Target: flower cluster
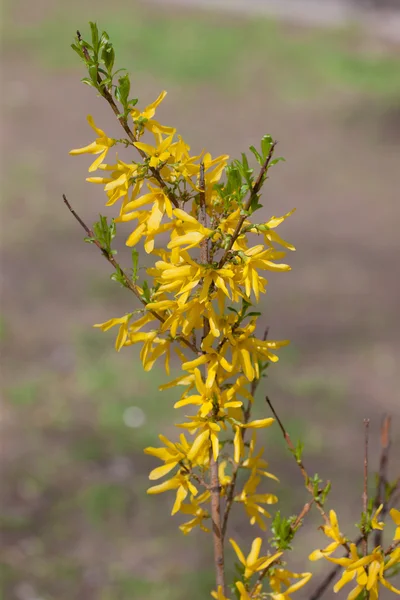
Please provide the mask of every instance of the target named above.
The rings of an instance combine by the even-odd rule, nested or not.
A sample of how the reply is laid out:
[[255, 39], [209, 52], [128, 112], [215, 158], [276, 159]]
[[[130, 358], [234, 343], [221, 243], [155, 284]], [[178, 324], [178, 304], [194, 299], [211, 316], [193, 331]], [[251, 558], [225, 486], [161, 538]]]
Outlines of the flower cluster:
[[[104, 186], [107, 207], [119, 207], [110, 226], [103, 216], [89, 240], [97, 244], [116, 269], [115, 278], [135, 293], [143, 305], [126, 314], [94, 326], [106, 331], [117, 327], [116, 350], [138, 344], [143, 369], [148, 372], [161, 360], [169, 377], [172, 359], [178, 365], [180, 374], [160, 387], [162, 391], [177, 388], [182, 391], [174, 407], [190, 412], [176, 425], [181, 435], [174, 441], [160, 434], [161, 447], [148, 447], [145, 452], [162, 462], [150, 472], [150, 481], [164, 480], [148, 488], [149, 495], [173, 491], [172, 515], [179, 513], [185, 518], [179, 527], [185, 535], [198, 528], [214, 536], [217, 589], [211, 595], [219, 600], [226, 599], [223, 550], [228, 518], [233, 504], [241, 508], [252, 526], [265, 530], [271, 515], [266, 507], [276, 504], [278, 499], [272, 487], [278, 478], [266, 470], [268, 465], [257, 442], [257, 433], [271, 426], [274, 418], [253, 419], [252, 414], [255, 391], [268, 366], [278, 360], [277, 351], [289, 342], [271, 340], [259, 327], [260, 313], [251, 309], [267, 291], [269, 272], [288, 272], [290, 267], [284, 260], [287, 252], [296, 249], [275, 231], [293, 212], [258, 222], [253, 215], [261, 208], [260, 193], [272, 167], [281, 159], [274, 157], [275, 143], [268, 134], [262, 138], [260, 151], [251, 146], [259, 172], [256, 177], [246, 155], [230, 162], [227, 155], [213, 157], [206, 150], [192, 156], [190, 147], [173, 127], [161, 124], [155, 117], [156, 111], [166, 95], [164, 91], [141, 111], [137, 106], [137, 99], [129, 99], [130, 84], [128, 75], [121, 76], [114, 85], [114, 51], [106, 33], [99, 36], [96, 26], [92, 24], [92, 45], [79, 38], [74, 48], [87, 65], [90, 77], [84, 81], [95, 87], [110, 105], [128, 137], [121, 139], [109, 137], [89, 116], [88, 121], [98, 137], [88, 146], [70, 151], [74, 155], [87, 153], [98, 156], [89, 168], [88, 182]], [[273, 524], [275, 552], [260, 557], [262, 539], [256, 536], [247, 559], [236, 541], [230, 540], [240, 564], [233, 591], [242, 600], [271, 597], [275, 600], [284, 600], [310, 580], [311, 573], [294, 573], [288, 570], [282, 557], [301, 520], [281, 521], [279, 517]], [[349, 558], [335, 559], [330, 556], [340, 546], [347, 547], [347, 539], [340, 534], [335, 513], [331, 511], [330, 522], [322, 530], [333, 541], [326, 549], [313, 552], [311, 559], [325, 558], [344, 567], [344, 573], [337, 589], [355, 577], [357, 582], [352, 598], [365, 588], [377, 597], [379, 583], [395, 591], [384, 575], [398, 560], [398, 547], [387, 555], [378, 546], [371, 555], [359, 558], [354, 544], [349, 546]], [[130, 223], [126, 244], [132, 250], [133, 268], [129, 278], [114, 260], [111, 244], [118, 223]], [[137, 246], [154, 258], [145, 280], [139, 282]], [[132, 157], [128, 163], [116, 153], [110, 164], [106, 162], [112, 149], [120, 147], [131, 151]], [[393, 518], [398, 525], [399, 515], [395, 513]], [[316, 490], [314, 501], [321, 502]]]

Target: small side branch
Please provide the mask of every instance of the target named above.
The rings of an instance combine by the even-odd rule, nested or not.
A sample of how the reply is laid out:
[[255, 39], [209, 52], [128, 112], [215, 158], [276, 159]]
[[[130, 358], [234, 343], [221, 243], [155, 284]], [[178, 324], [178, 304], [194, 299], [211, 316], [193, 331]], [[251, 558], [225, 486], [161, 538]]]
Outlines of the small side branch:
[[[113, 111], [119, 122], [133, 144], [138, 141], [138, 140], [134, 133], [130, 128], [125, 117], [121, 115], [117, 105], [108, 89], [103, 85], [103, 81], [99, 72], [97, 75], [97, 81], [99, 85], [99, 91], [108, 103]], [[178, 202], [175, 196], [168, 187], [166, 183], [163, 179], [158, 169], [152, 167], [148, 167], [154, 178], [159, 184], [162, 189], [176, 208], [180, 208]], [[82, 44], [82, 50], [86, 60], [90, 62], [91, 59], [88, 51], [84, 44]], [[134, 146], [144, 160], [146, 156], [144, 151]], [[77, 37], [80, 43], [82, 41], [81, 32], [77, 31]]]
[[[257, 179], [243, 208], [246, 213], [251, 205], [252, 201], [257, 195], [263, 183], [265, 175], [272, 159], [277, 142], [272, 142], [269, 153], [264, 163], [261, 168]], [[231, 238], [229, 244], [219, 262], [218, 268], [222, 268], [226, 261], [233, 246], [240, 234], [243, 224], [248, 216], [245, 213], [239, 220]]]
[[[383, 418], [381, 426], [381, 451], [379, 467], [377, 490], [374, 506], [377, 510], [382, 503], [383, 505], [380, 516], [383, 522], [387, 514], [389, 508], [389, 504], [386, 500], [385, 495], [386, 487], [388, 480], [388, 466], [391, 443], [390, 428], [391, 430], [391, 420], [390, 416], [386, 415]], [[374, 547], [382, 546], [382, 542], [383, 534], [382, 530], [376, 530], [374, 537]]]
[[[312, 483], [310, 482], [310, 478], [306, 469], [301, 459], [296, 459], [296, 463], [297, 463], [302, 474], [305, 484], [306, 489], [310, 492], [318, 509], [326, 524], [329, 525], [329, 520], [323, 507], [323, 505], [318, 498], [315, 497]], [[289, 435], [277, 413], [268, 397], [265, 398], [281, 430], [286, 443], [293, 456], [295, 456], [295, 447]], [[345, 544], [346, 551], [348, 549], [347, 543]]]
[[[65, 204], [71, 213], [84, 230], [88, 237], [92, 238], [93, 242], [101, 252], [106, 259], [119, 274], [122, 278], [126, 287], [133, 292], [137, 299], [146, 307], [146, 303], [140, 294], [139, 289], [115, 259], [113, 255], [96, 240], [93, 230], [86, 225], [86, 224], [72, 207], [64, 193], [63, 198]], [[180, 336], [176, 338], [176, 339], [184, 344], [198, 355], [198, 350], [195, 344], [192, 343], [184, 337]], [[166, 320], [161, 315], [156, 312], [151, 310], [150, 313], [162, 323]]]
[[369, 432], [369, 419], [364, 419], [364, 426], [365, 430], [364, 441], [364, 483], [362, 499], [363, 503], [364, 521], [363, 532], [363, 553], [366, 557], [368, 553], [368, 534], [365, 526], [367, 517], [368, 505], [368, 454]]

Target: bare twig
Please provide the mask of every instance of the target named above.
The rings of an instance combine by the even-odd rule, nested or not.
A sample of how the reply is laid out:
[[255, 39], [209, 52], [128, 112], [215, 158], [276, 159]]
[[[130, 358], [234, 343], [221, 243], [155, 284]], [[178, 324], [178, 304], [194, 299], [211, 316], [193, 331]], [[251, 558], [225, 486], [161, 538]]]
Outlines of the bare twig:
[[[328, 588], [330, 584], [341, 569], [341, 565], [336, 565], [321, 582], [312, 595], [309, 600], [319, 600], [324, 593]], [[382, 452], [386, 452], [388, 457], [390, 442], [390, 417], [385, 417], [382, 426], [382, 439], [381, 437]], [[386, 509], [386, 513], [390, 510], [391, 506], [395, 506], [399, 499], [396, 492], [400, 484], [400, 480], [398, 480], [396, 485], [394, 485], [391, 489], [384, 505], [384, 509]], [[374, 503], [375, 506], [380, 506], [382, 496], [380, 495], [382, 492], [379, 485], [381, 481], [378, 481], [378, 485]], [[358, 547], [364, 541], [364, 535], [362, 534], [352, 542]], [[389, 547], [387, 552], [391, 552], [393, 548]], [[349, 556], [349, 552], [346, 552], [345, 557]], [[375, 543], [374, 546], [381, 545]]]
[[393, 541], [392, 543], [385, 552], [385, 556], [388, 556], [396, 547], [400, 545], [400, 540], [395, 540], [397, 541]]
[[363, 502], [364, 522], [362, 530], [363, 536], [363, 551], [365, 557], [368, 553], [368, 534], [366, 529], [366, 525], [368, 505], [368, 453], [369, 431], [369, 419], [364, 419], [365, 434], [364, 443], [364, 482], [363, 493], [362, 498]]
[[[265, 174], [267, 171], [273, 155], [277, 142], [272, 142], [269, 153], [264, 163], [261, 168], [257, 179], [243, 208], [246, 213], [251, 205], [252, 201], [257, 195], [262, 185]], [[225, 263], [234, 244], [240, 234], [243, 224], [248, 215], [244, 214], [242, 215], [238, 222], [234, 232], [226, 249], [218, 264], [218, 268], [222, 268]]]
[[[314, 496], [314, 490], [310, 478], [304, 465], [301, 459], [295, 457], [298, 465], [303, 477], [305, 484], [306, 489], [308, 490], [314, 499], [316, 505], [326, 524], [329, 525], [330, 523], [322, 504], [319, 499]], [[295, 447], [290, 437], [272, 404], [269, 398], [267, 396], [266, 400], [282, 432], [284, 438], [288, 447], [293, 455], [295, 456]], [[349, 548], [345, 545], [346, 550]]]
[[[385, 415], [382, 420], [381, 429], [381, 450], [376, 497], [374, 504], [375, 509], [378, 509], [381, 504], [383, 504], [382, 510], [380, 516], [383, 522], [388, 511], [388, 502], [385, 502], [385, 492], [388, 479], [388, 464], [391, 441], [390, 433], [391, 423], [391, 416]], [[381, 546], [382, 542], [383, 534], [382, 530], [375, 530], [374, 539], [374, 547]]]
[[[99, 91], [111, 107], [119, 122], [133, 144], [135, 144], [138, 140], [134, 133], [130, 128], [125, 117], [119, 113], [120, 111], [113, 98], [106, 86], [102, 85], [103, 81], [99, 72], [97, 75], [97, 81], [99, 85]], [[149, 167], [149, 169], [156, 180], [164, 192], [177, 209], [179, 206], [178, 202], [172, 191], [170, 190], [160, 174], [159, 170], [153, 167]], [[90, 56], [87, 49], [84, 44], [80, 44], [86, 60], [91, 61]], [[135, 146], [140, 155], [143, 159], [147, 158], [145, 152]], [[79, 42], [82, 42], [81, 32], [77, 31], [77, 37]]]
[[314, 497], [312, 500], [305, 504], [303, 508], [292, 525], [292, 527], [291, 525], [292, 530], [296, 530], [301, 524], [302, 521], [306, 515], [310, 510], [315, 500]]
[[[84, 230], [88, 237], [92, 238], [93, 242], [99, 249], [107, 260], [121, 276], [127, 288], [132, 291], [138, 300], [146, 307], [146, 303], [140, 294], [139, 289], [115, 259], [112, 253], [102, 246], [98, 240], [96, 240], [95, 235], [92, 229], [90, 229], [72, 207], [64, 193], [63, 198], [65, 204], [71, 213]], [[180, 341], [197, 354], [199, 353], [197, 347], [184, 337], [178, 336], [176, 339]], [[151, 309], [149, 312], [162, 323], [166, 320], [161, 315]]]

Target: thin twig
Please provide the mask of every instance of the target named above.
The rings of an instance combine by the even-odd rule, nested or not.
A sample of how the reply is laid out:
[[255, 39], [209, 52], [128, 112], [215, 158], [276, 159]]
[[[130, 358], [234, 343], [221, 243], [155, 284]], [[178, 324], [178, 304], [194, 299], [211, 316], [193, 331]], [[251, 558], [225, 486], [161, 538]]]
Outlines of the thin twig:
[[[97, 73], [97, 81], [99, 85], [99, 91], [111, 107], [119, 122], [133, 144], [139, 141], [130, 128], [125, 117], [119, 113], [120, 111], [108, 89], [104, 85], [100, 73]], [[158, 169], [149, 166], [149, 169], [156, 180], [164, 192], [176, 208], [180, 208], [178, 202], [172, 191], [170, 190], [160, 174]], [[89, 61], [91, 60], [88, 50], [82, 42], [81, 32], [77, 31], [77, 37], [79, 42], [81, 43], [81, 47], [86, 60]], [[147, 158], [146, 153], [135, 146], [140, 155], [143, 159]]]
[[368, 553], [368, 533], [366, 529], [366, 525], [368, 505], [368, 453], [369, 431], [369, 419], [364, 419], [365, 436], [364, 441], [364, 482], [363, 493], [362, 497], [363, 503], [364, 521], [362, 530], [363, 536], [363, 551], [365, 557]]
[[[326, 524], [331, 525], [322, 504], [319, 499], [314, 496], [314, 490], [310, 478], [304, 465], [301, 459], [295, 457], [296, 461], [303, 476], [306, 488], [310, 493], [314, 499], [316, 505]], [[288, 447], [293, 455], [295, 456], [295, 447], [289, 435], [272, 404], [269, 398], [266, 396], [266, 400], [282, 432], [284, 438]]]
[[[87, 234], [93, 241], [93, 242], [99, 249], [107, 260], [121, 276], [127, 288], [132, 291], [138, 300], [146, 307], [146, 302], [141, 296], [138, 288], [135, 284], [121, 267], [112, 254], [105, 248], [101, 244], [95, 237], [93, 230], [87, 226], [85, 222], [81, 218], [72, 207], [64, 193], [63, 198], [65, 204], [71, 213]], [[181, 342], [197, 354], [199, 353], [197, 347], [188, 340], [181, 336], [177, 336], [177, 340]], [[166, 320], [159, 314], [153, 310], [149, 310], [150, 313], [162, 323]]]
[[294, 522], [291, 527], [292, 530], [296, 530], [300, 526], [302, 521], [306, 515], [310, 510], [312, 506], [315, 501], [314, 497], [312, 500], [305, 504], [302, 510], [299, 514]]
[[[309, 600], [319, 600], [320, 598], [328, 588], [330, 584], [342, 568], [340, 565], [336, 565], [321, 582]], [[396, 493], [400, 483], [399, 479], [396, 484], [391, 488], [384, 504], [384, 508], [386, 508], [386, 512], [390, 511], [391, 506], [395, 506], [399, 498]], [[379, 480], [374, 504], [376, 506], [380, 506], [381, 502], [379, 502], [380, 495], [379, 484]], [[352, 542], [357, 547], [364, 541], [364, 536], [362, 533], [357, 539]], [[386, 417], [383, 422], [382, 431], [386, 431], [389, 437], [389, 429], [386, 430], [386, 426], [390, 421], [390, 417]], [[385, 445], [385, 438], [382, 438], [382, 451]], [[349, 556], [349, 552], [346, 552], [345, 557]], [[389, 452], [389, 443], [386, 451]], [[374, 544], [375, 548], [378, 544]], [[389, 546], [389, 554], [391, 550]]]
[[243, 225], [247, 217], [246, 213], [249, 209], [253, 200], [257, 195], [263, 183], [265, 175], [267, 171], [273, 155], [277, 142], [272, 142], [269, 153], [264, 163], [261, 168], [256, 181], [253, 186], [248, 199], [243, 208], [244, 213], [239, 220], [230, 240], [229, 244], [219, 262], [218, 266], [219, 270], [224, 265], [235, 242], [239, 236]]
[[[388, 511], [388, 502], [385, 502], [385, 493], [388, 480], [388, 463], [391, 444], [390, 427], [391, 429], [391, 416], [385, 415], [382, 420], [381, 429], [381, 451], [378, 476], [377, 491], [374, 506], [377, 510], [382, 503], [383, 505], [380, 515], [381, 520], [384, 521], [385, 518]], [[374, 547], [381, 546], [382, 542], [383, 534], [382, 530], [375, 530], [374, 539]]]

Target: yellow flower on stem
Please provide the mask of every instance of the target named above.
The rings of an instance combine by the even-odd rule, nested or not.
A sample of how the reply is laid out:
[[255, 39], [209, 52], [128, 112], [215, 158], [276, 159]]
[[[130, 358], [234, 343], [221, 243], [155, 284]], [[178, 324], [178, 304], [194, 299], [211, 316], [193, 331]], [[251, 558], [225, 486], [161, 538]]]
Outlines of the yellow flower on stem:
[[335, 592], [339, 591], [343, 586], [355, 578], [357, 583], [356, 587], [349, 593], [348, 600], [353, 600], [364, 590], [368, 591], [371, 600], [377, 600], [379, 595], [379, 588], [380, 584], [395, 593], [400, 594], [400, 590], [394, 587], [384, 576], [384, 572], [396, 564], [400, 563], [400, 548], [395, 549], [387, 561], [381, 547], [376, 547], [371, 554], [361, 558], [358, 557], [357, 551], [355, 545], [351, 543], [351, 555], [349, 558], [335, 559], [328, 559], [332, 562], [339, 564], [345, 568], [344, 572], [340, 580], [335, 584], [334, 589]]
[[266, 248], [262, 245], [258, 245], [246, 250], [243, 254], [244, 264], [240, 281], [245, 287], [246, 295], [250, 297], [252, 290], [258, 303], [260, 293], [265, 293], [265, 285], [266, 279], [259, 275], [259, 270], [282, 271], [290, 271], [291, 267], [286, 264], [276, 263], [272, 261], [285, 257], [285, 252], [280, 251], [276, 251], [270, 248]]
[[259, 556], [262, 543], [262, 538], [258, 537], [253, 540], [250, 552], [246, 558], [237, 543], [232, 539], [229, 540], [234, 549], [239, 560], [245, 568], [244, 571], [244, 578], [247, 579], [251, 578], [256, 572], [264, 570], [280, 557], [284, 553], [278, 552], [271, 556]]
[[146, 106], [144, 110], [141, 113], [137, 108], [133, 108], [130, 113], [135, 124], [139, 119], [144, 119], [143, 126], [148, 130], [153, 133], [159, 134], [161, 133], [169, 135], [174, 133], [175, 129], [171, 127], [163, 126], [157, 121], [153, 119], [156, 109], [163, 100], [167, 94], [167, 92], [163, 91], [154, 102]]
[[266, 530], [266, 525], [263, 518], [270, 518], [271, 516], [265, 508], [260, 504], [275, 504], [279, 499], [273, 494], [256, 494], [257, 488], [261, 480], [262, 479], [253, 472], [252, 472], [248, 480], [245, 484], [241, 493], [235, 497], [235, 501], [242, 503], [250, 519], [250, 524], [254, 525], [256, 522], [262, 530]]
[[99, 154], [99, 155], [88, 169], [91, 172], [95, 171], [103, 161], [111, 147], [115, 145], [116, 140], [108, 137], [104, 132], [96, 126], [92, 116], [90, 114], [87, 118], [89, 124], [99, 136], [94, 142], [84, 147], [78, 149], [74, 149], [69, 152], [70, 155], [76, 155], [88, 153], [89, 154]]
[[197, 495], [198, 491], [196, 487], [190, 482], [190, 474], [179, 472], [172, 478], [158, 485], [152, 487], [147, 490], [147, 494], [158, 494], [168, 490], [177, 489], [176, 498], [172, 510], [171, 515], [175, 514], [180, 510], [182, 503], [190, 491], [193, 496]]
[[309, 555], [309, 560], [314, 561], [318, 560], [325, 557], [330, 556], [337, 548], [346, 543], [346, 538], [340, 533], [339, 526], [337, 518], [335, 511], [331, 510], [329, 514], [330, 525], [325, 525], [321, 526], [322, 531], [326, 536], [334, 541], [330, 544], [323, 550], [316, 550]]
[[220, 425], [212, 420], [208, 420], [199, 416], [194, 416], [189, 423], [177, 424], [177, 427], [185, 428], [192, 433], [194, 433], [199, 430], [200, 432], [195, 439], [192, 445], [191, 450], [188, 454], [188, 460], [193, 461], [201, 454], [206, 456], [211, 444], [214, 460], [218, 460], [219, 450], [219, 443], [218, 434], [221, 429]]
[[375, 512], [371, 518], [371, 525], [373, 529], [378, 530], [383, 530], [384, 528], [384, 523], [377, 520], [378, 517], [383, 508], [383, 504], [381, 504]]
[[113, 318], [103, 323], [93, 325], [94, 328], [99, 328], [104, 332], [117, 325], [119, 325], [119, 331], [116, 339], [115, 346], [116, 350], [119, 351], [125, 343], [128, 337], [128, 325], [133, 313], [129, 313], [123, 317], [117, 318]]
[[165, 162], [169, 159], [171, 155], [170, 148], [173, 139], [173, 135], [170, 135], [163, 140], [162, 140], [160, 135], [158, 146], [154, 147], [148, 144], [141, 142], [135, 142], [134, 144], [138, 149], [143, 151], [150, 158], [149, 165], [150, 167], [157, 168], [160, 164]]
[[394, 522], [396, 526], [396, 528], [394, 538], [395, 541], [400, 540], [400, 511], [394, 508], [392, 508], [389, 513]]
[[192, 531], [198, 525], [203, 532], [208, 532], [211, 530], [204, 525], [203, 521], [210, 518], [209, 512], [201, 507], [201, 504], [209, 501], [211, 492], [207, 491], [197, 497], [191, 496], [190, 503], [183, 503], [180, 508], [180, 512], [186, 515], [192, 515], [194, 518], [179, 526], [179, 529], [186, 535]]
[[186, 246], [185, 250], [186, 250], [199, 245], [201, 241], [210, 236], [213, 232], [212, 230], [205, 227], [201, 224], [192, 216], [180, 209], [173, 209], [174, 216], [178, 219], [175, 223], [175, 232], [177, 234], [173, 236], [168, 244], [168, 249], [171, 249], [182, 246]]
[[258, 475], [264, 476], [279, 482], [279, 479], [274, 475], [264, 470], [268, 467], [268, 462], [263, 459], [262, 456], [264, 452], [264, 448], [260, 448], [259, 452], [255, 456], [256, 432], [255, 430], [250, 441], [248, 457], [244, 460], [241, 466], [245, 468], [250, 469]]
[[213, 591], [211, 592], [211, 596], [216, 600], [230, 600], [224, 595], [222, 586], [218, 586], [218, 587], [217, 591]]
[[[309, 582], [312, 576], [312, 574], [308, 572], [304, 573], [294, 573], [282, 568], [276, 568], [268, 580], [273, 591], [270, 595], [274, 600], [290, 600], [290, 595], [300, 589]], [[295, 583], [291, 583], [291, 579], [300, 579]], [[286, 586], [286, 590], [282, 588]]]

